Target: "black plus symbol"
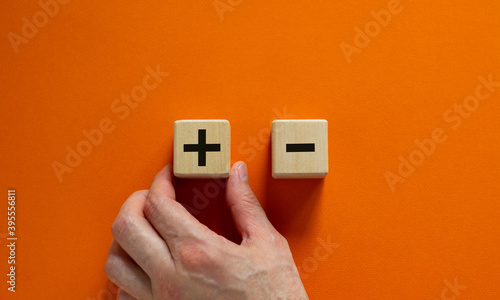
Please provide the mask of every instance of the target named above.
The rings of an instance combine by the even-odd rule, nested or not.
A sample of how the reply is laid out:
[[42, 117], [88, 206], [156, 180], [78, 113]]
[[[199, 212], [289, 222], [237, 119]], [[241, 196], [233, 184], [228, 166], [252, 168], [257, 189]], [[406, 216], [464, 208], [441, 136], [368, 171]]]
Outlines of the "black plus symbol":
[[206, 129], [199, 129], [198, 132], [198, 144], [184, 144], [184, 152], [198, 152], [198, 166], [206, 166], [206, 152], [220, 152], [220, 144], [207, 144], [206, 141]]

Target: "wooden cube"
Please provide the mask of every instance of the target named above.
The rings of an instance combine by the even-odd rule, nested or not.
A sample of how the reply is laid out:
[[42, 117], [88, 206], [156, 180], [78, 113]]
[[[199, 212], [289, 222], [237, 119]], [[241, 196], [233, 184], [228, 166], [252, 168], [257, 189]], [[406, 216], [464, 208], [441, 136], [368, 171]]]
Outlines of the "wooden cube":
[[272, 176], [276, 178], [324, 178], [328, 172], [328, 124], [326, 120], [275, 120], [272, 124]]
[[174, 165], [173, 167], [174, 175], [181, 178], [228, 178], [230, 171], [230, 125], [228, 120], [179, 120], [174, 123]]

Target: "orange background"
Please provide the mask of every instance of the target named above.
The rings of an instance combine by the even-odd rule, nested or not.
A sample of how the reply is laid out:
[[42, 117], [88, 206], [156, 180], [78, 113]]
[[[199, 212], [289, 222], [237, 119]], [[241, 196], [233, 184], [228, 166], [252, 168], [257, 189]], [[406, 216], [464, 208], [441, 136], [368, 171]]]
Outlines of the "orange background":
[[[103, 267], [111, 236], [110, 227], [122, 202], [135, 190], [148, 188], [155, 173], [172, 160], [173, 121], [180, 119], [221, 118], [232, 122], [232, 163], [242, 159], [248, 163], [251, 184], [276, 228], [288, 238], [298, 267], [313, 261], [319, 237], [340, 244], [327, 259], [308, 265], [304, 285], [312, 299], [440, 299], [446, 280], [468, 286], [456, 299], [500, 299], [500, 139], [500, 87], [454, 131], [442, 115], [474, 92], [480, 75], [500, 81], [500, 5], [498, 1], [401, 1], [402, 11], [348, 63], [340, 47], [341, 41], [354, 45], [355, 26], [362, 28], [374, 18], [369, 12], [387, 9], [387, 1], [241, 1], [220, 19], [211, 1], [72, 1], [59, 7], [59, 12], [15, 53], [7, 35], [10, 31], [20, 36], [24, 17], [29, 19], [41, 8], [36, 1], [1, 1], [0, 10], [1, 183], [5, 199], [0, 202], [0, 274], [7, 273], [6, 224], [7, 188], [17, 189], [17, 293], [7, 292], [6, 276], [0, 277], [0, 299], [105, 299], [116, 291], [109, 288]], [[282, 117], [276, 111], [298, 118], [323, 118], [329, 121], [330, 172], [324, 180], [275, 180], [271, 178], [269, 132], [272, 120]], [[430, 138], [434, 128], [443, 128], [448, 138], [392, 193], [384, 176], [387, 170], [397, 174], [400, 154], [406, 157], [416, 148], [414, 140]], [[110, 118], [116, 128], [59, 183], [51, 164], [55, 161], [65, 164], [66, 146], [74, 148], [84, 137], [81, 131], [96, 128], [102, 118]], [[123, 121], [109, 108], [112, 102], [141, 82], [148, 66], [157, 66], [170, 74]], [[234, 240], [236, 234], [220, 193], [196, 217]], [[179, 193], [186, 204], [193, 200], [193, 186], [202, 190], [209, 181], [182, 181]]]

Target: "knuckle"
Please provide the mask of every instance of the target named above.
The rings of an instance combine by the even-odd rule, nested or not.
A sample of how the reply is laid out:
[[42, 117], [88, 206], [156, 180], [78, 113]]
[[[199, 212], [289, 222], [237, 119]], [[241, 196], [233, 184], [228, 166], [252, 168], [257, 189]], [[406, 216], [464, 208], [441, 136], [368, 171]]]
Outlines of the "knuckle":
[[120, 237], [121, 236], [129, 230], [131, 226], [133, 226], [134, 221], [132, 217], [126, 214], [121, 213], [123, 214], [119, 214], [113, 223], [111, 229], [112, 234], [118, 241]]
[[104, 268], [105, 273], [110, 280], [114, 282], [116, 278], [116, 271], [117, 263], [116, 258], [115, 258], [112, 256], [108, 256], [108, 257], [106, 260]]
[[286, 238], [282, 235], [278, 233], [277, 241], [277, 245], [281, 247], [289, 249], [287, 248], [289, 248], [289, 244]]
[[144, 214], [148, 219], [152, 218], [156, 215], [160, 205], [161, 205], [161, 200], [155, 195], [150, 193], [147, 197], [144, 207]]
[[190, 242], [181, 244], [178, 249], [179, 260], [183, 266], [187, 269], [199, 269], [203, 268], [207, 266], [211, 263], [212, 259], [207, 249], [204, 245], [197, 243]]
[[143, 197], [147, 196], [148, 190], [139, 190], [134, 192], [133, 192], [129, 198], [133, 198], [132, 197], [136, 198]]
[[[129, 197], [128, 197], [126, 202], [130, 201], [134, 201], [135, 202], [143, 199], [147, 197], [149, 191], [147, 190], [141, 190], [133, 192]], [[125, 211], [127, 206], [126, 207], [125, 202], [120, 208], [119, 213]]]
[[288, 242], [284, 236], [277, 231], [276, 230], [272, 230], [269, 236], [269, 239], [272, 245], [273, 245], [280, 249], [285, 249], [289, 248], [289, 246]]

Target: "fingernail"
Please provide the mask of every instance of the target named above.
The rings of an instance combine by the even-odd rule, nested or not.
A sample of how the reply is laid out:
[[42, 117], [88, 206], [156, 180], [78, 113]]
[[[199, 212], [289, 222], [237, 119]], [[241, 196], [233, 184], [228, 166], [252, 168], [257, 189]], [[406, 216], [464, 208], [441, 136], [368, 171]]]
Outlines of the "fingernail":
[[248, 174], [247, 167], [245, 163], [241, 163], [238, 167], [238, 174], [241, 181], [248, 181]]

